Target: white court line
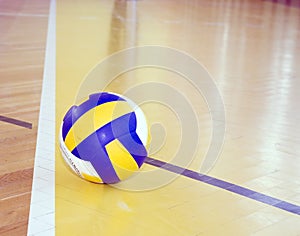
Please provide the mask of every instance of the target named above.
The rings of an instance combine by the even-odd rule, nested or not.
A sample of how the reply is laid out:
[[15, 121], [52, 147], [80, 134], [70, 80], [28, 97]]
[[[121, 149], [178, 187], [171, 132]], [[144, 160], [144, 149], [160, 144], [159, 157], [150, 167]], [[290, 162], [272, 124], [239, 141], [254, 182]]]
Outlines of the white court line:
[[27, 235], [31, 236], [44, 235], [55, 236], [55, 153], [55, 75], [56, 71], [55, 66], [56, 62], [55, 58], [56, 54], [56, 11], [55, 13], [56, 4], [55, 0], [51, 0], [50, 5], [48, 24], [48, 30], [45, 57], [42, 92], [41, 97], [39, 120], [34, 168], [31, 201], [29, 217], [28, 230]]

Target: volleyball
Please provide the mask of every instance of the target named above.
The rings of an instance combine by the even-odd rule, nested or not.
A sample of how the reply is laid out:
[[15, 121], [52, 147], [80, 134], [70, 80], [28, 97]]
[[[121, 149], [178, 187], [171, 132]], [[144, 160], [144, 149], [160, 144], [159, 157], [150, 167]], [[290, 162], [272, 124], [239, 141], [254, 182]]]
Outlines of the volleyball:
[[61, 152], [65, 161], [74, 172], [82, 178], [95, 183], [104, 183], [111, 184], [116, 183], [127, 178], [137, 171], [141, 167], [147, 156], [147, 144], [149, 140], [149, 135], [147, 122], [144, 114], [140, 107], [131, 100], [122, 95], [109, 92], [103, 92], [90, 95], [88, 99], [84, 101], [79, 105], [74, 105], [68, 110], [63, 119], [61, 126], [59, 138]]

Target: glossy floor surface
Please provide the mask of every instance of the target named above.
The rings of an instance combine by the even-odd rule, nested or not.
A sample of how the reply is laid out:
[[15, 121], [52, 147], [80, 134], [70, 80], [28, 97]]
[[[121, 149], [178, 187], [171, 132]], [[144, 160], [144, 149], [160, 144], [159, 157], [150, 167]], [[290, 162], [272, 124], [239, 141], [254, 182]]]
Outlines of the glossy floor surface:
[[[57, 50], [56, 131], [58, 136], [61, 120], [70, 106], [88, 96], [87, 92], [95, 92], [102, 88], [101, 83], [127, 63], [138, 63], [143, 54], [136, 52], [127, 54], [114, 64], [98, 70], [96, 65], [102, 61], [104, 65], [109, 55], [130, 47], [150, 45], [161, 46], [161, 53], [157, 53], [157, 61], [171, 54], [164, 54], [166, 48], [176, 49], [195, 59], [205, 67], [218, 88], [211, 91], [217, 96], [219, 92], [223, 102], [209, 100], [195, 88], [184, 74], [177, 73], [181, 68], [164, 68], [151, 63], [116, 75], [104, 89], [130, 95], [133, 100], [139, 98], [152, 130], [152, 143], [150, 157], [165, 162], [170, 162], [179, 167], [167, 170], [145, 163], [141, 171], [150, 174], [138, 180], [138, 187], [127, 182], [116, 186], [97, 185], [84, 181], [70, 172], [63, 161], [57, 144], [56, 153], [56, 235], [63, 235], [271, 235], [300, 235], [300, 176], [299, 172], [300, 116], [299, 105], [300, 71], [299, 67], [300, 9], [297, 1], [143, 1], [75, 1], [57, 1]], [[201, 182], [194, 174], [200, 170], [210, 143], [214, 128], [221, 130], [224, 125], [226, 130], [222, 149], [217, 161], [206, 174], [216, 179]], [[195, 156], [186, 146], [182, 149], [184, 141], [194, 142], [195, 133], [199, 134]], [[193, 112], [186, 115], [185, 119], [181, 119], [184, 107], [180, 98], [186, 99]], [[210, 116], [215, 112], [221, 115], [224, 104], [226, 121]], [[180, 167], [190, 170], [190, 177], [181, 176], [173, 172], [182, 172]], [[192, 127], [194, 132], [184, 136], [186, 127]], [[168, 59], [175, 62], [185, 57], [177, 57]], [[173, 160], [178, 150], [181, 154], [179, 159]], [[182, 166], [182, 159], [188, 159], [188, 164]], [[197, 116], [198, 122], [194, 123], [193, 114]], [[189, 67], [188, 60], [181, 67]], [[170, 183], [166, 180], [177, 177]], [[154, 184], [146, 190], [149, 183]]]
[[[49, 175], [45, 175], [37, 182], [48, 190], [38, 199], [46, 203], [51, 200], [47, 192], [55, 188], [55, 235], [300, 235], [300, 151], [299, 70], [300, 50], [300, 5], [298, 0], [264, 0], [162, 1], [88, 0], [84, 1], [56, 0], [56, 103], [55, 186], [46, 179]], [[40, 99], [43, 69], [44, 62], [49, 2], [30, 0], [16, 1], [0, 0], [0, 104], [0, 153], [0, 235], [26, 235], [37, 127]], [[99, 185], [87, 182], [74, 175], [63, 162], [58, 143], [58, 136], [61, 120], [71, 105], [80, 103], [90, 93], [104, 89], [108, 91], [125, 94], [140, 105], [147, 117], [152, 137], [149, 156], [138, 175], [118, 185]], [[54, 231], [32, 222], [49, 224], [48, 209], [35, 204], [30, 227], [32, 235], [54, 235]], [[40, 141], [47, 150], [42, 156], [52, 157], [52, 139], [49, 125], [43, 132], [49, 134]], [[46, 96], [41, 116], [47, 119], [51, 98]], [[138, 46], [138, 50], [133, 49], [117, 52]], [[195, 79], [191, 80], [192, 75], [200, 75]], [[38, 164], [47, 165], [49, 160]], [[35, 170], [41, 170], [40, 166], [35, 166]]]

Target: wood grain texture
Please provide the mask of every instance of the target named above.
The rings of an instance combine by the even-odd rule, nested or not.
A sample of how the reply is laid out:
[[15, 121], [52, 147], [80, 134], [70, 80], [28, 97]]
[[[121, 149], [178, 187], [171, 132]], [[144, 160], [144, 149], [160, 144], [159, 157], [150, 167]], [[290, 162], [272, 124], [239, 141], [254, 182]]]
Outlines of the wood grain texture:
[[[153, 1], [149, 0], [135, 1], [93, 1], [77, 2], [60, 0], [57, 5], [57, 32], [56, 121], [61, 121], [65, 113], [74, 102], [87, 73], [97, 64], [113, 53], [132, 46], [156, 45], [170, 47], [183, 51], [192, 56], [205, 66], [211, 74], [221, 93], [226, 110], [226, 135], [222, 152], [216, 164], [209, 175], [250, 189], [255, 191], [300, 205], [299, 180], [299, 146], [300, 142], [299, 109], [300, 70], [299, 69], [300, 9], [287, 1], [235, 0], [175, 0]], [[56, 235], [86, 234], [91, 235], [271, 235], [300, 235], [299, 217], [252, 200], [181, 177], [169, 184], [151, 191], [129, 192], [105, 186], [92, 185], [69, 173], [57, 148], [56, 159]], [[125, 93], [136, 86], [148, 82], [164, 83], [176, 88], [190, 100], [200, 120], [200, 140], [199, 151], [188, 168], [198, 172], [209, 143], [211, 134], [211, 116], [206, 104], [180, 75], [159, 69], [151, 68], [140, 68], [118, 76], [109, 86], [107, 90], [119, 93]], [[171, 161], [178, 144], [176, 138], [180, 137], [178, 123], [163, 106], [149, 103], [142, 107], [149, 123], [162, 122], [167, 138], [160, 151], [149, 156], [165, 162]], [[157, 95], [161, 93], [167, 97], [173, 94], [141, 86], [136, 93]], [[158, 182], [161, 176], [155, 173], [149, 182]], [[99, 72], [96, 82], [109, 74]], [[187, 151], [182, 154], [182, 158], [190, 158]], [[142, 170], [152, 170], [148, 165], [144, 165]], [[60, 128], [60, 123], [56, 123], [57, 135]], [[123, 60], [136, 59], [133, 55]], [[151, 137], [159, 136], [158, 132]], [[95, 222], [91, 227], [91, 219]], [[96, 90], [96, 84], [92, 89]]]
[[15, 1], [4, 0], [0, 2], [0, 111], [1, 116], [23, 121], [33, 125], [33, 129], [29, 129], [10, 123], [0, 121], [0, 231], [0, 235], [26, 235], [27, 229], [32, 179], [39, 109], [40, 97], [43, 74], [44, 54], [45, 50], [49, 3], [48, 1], [25, 0]]

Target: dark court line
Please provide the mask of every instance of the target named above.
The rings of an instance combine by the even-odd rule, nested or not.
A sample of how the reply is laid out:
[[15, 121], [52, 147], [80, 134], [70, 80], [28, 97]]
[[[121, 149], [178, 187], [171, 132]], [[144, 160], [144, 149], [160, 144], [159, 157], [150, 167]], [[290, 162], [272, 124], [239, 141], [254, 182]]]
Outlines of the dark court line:
[[28, 129], [32, 129], [32, 123], [27, 122], [19, 120], [12, 118], [7, 117], [5, 116], [1, 116], [0, 114], [0, 121], [1, 121], [12, 124], [23, 127]]
[[190, 170], [168, 163], [155, 159], [147, 157], [145, 163], [167, 170], [171, 172], [179, 174], [195, 180], [226, 190], [231, 192], [257, 201], [283, 210], [295, 214], [300, 215], [300, 206], [269, 196], [249, 189], [244, 187], [239, 186], [229, 182], [222, 180], [206, 175]]

